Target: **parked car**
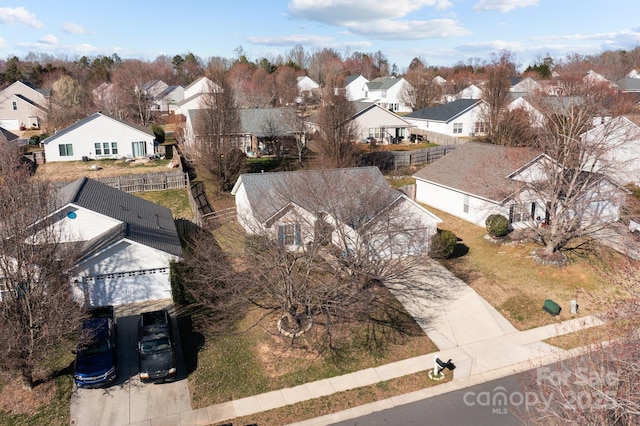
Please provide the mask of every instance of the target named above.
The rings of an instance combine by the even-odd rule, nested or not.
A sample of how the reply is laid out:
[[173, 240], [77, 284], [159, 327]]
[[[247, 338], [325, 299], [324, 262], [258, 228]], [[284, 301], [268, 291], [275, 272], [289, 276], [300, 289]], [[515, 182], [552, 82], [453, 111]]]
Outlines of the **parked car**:
[[78, 387], [94, 388], [110, 385], [117, 377], [117, 334], [116, 323], [113, 306], [94, 308], [87, 311], [88, 317], [82, 324], [77, 346], [74, 352], [76, 356], [74, 367], [74, 381]]
[[139, 376], [142, 381], [152, 381], [156, 383], [174, 380], [176, 377], [177, 367], [171, 317], [166, 309], [142, 313], [140, 317], [138, 331]]

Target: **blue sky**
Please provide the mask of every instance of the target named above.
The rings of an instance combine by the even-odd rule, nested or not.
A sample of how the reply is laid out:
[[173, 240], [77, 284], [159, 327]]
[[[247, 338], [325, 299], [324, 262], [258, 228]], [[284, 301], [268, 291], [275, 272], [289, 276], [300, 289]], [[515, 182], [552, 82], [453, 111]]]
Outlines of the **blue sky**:
[[215, 56], [234, 58], [236, 48], [242, 46], [249, 59], [271, 58], [286, 54], [298, 43], [309, 53], [330, 46], [345, 56], [357, 51], [370, 53], [380, 51], [401, 70], [407, 67], [413, 57], [419, 57], [429, 65], [450, 65], [473, 58], [488, 59], [491, 53], [504, 49], [513, 50], [520, 65], [525, 68], [535, 59], [549, 55], [555, 59], [564, 59], [568, 53], [593, 54], [604, 50], [631, 49], [640, 45], [640, 1], [634, 0], [377, 0], [193, 0], [185, 1], [143, 0], [77, 1], [53, 0], [22, 1], [4, 0], [0, 6], [0, 57], [24, 56], [30, 52], [41, 52], [73, 59], [85, 55], [90, 57], [117, 53], [120, 57], [151, 60], [161, 54], [172, 55], [192, 52], [204, 59]]

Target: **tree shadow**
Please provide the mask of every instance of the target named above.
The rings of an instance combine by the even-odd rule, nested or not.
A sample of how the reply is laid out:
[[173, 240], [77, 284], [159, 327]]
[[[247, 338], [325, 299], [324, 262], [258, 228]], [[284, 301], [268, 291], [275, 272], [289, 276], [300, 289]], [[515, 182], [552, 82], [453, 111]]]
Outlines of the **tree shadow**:
[[469, 252], [469, 247], [465, 244], [459, 242], [455, 245], [453, 253], [449, 256], [450, 259], [454, 259], [462, 257], [468, 254]]
[[205, 340], [204, 335], [195, 329], [192, 314], [191, 312], [182, 312], [177, 317], [177, 325], [179, 332], [184, 360], [184, 364], [187, 376], [195, 371], [198, 365], [198, 355], [200, 351], [204, 346]]

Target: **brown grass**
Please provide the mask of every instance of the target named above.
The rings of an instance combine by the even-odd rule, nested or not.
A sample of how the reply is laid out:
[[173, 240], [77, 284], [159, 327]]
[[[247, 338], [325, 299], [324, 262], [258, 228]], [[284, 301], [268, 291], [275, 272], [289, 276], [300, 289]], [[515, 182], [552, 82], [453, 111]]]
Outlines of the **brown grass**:
[[[44, 177], [52, 181], [60, 181], [69, 182], [83, 177], [100, 178], [122, 175], [162, 172], [169, 170], [167, 167], [169, 160], [156, 160], [141, 159], [125, 163], [125, 160], [101, 160], [86, 162], [79, 161], [63, 162], [51, 162], [38, 165], [35, 175]], [[91, 166], [100, 166], [100, 170], [93, 170]]]
[[[625, 297], [626, 293], [619, 288], [610, 284], [606, 278], [600, 274], [595, 262], [595, 251], [603, 248], [594, 246], [566, 251], [570, 261], [566, 267], [544, 266], [536, 263], [531, 256], [532, 251], [539, 246], [532, 243], [509, 246], [499, 246], [483, 238], [487, 230], [427, 206], [433, 212], [444, 220], [440, 227], [454, 232], [468, 252], [462, 256], [442, 261], [445, 266], [473, 288], [519, 329], [527, 329], [576, 317], [602, 312], [612, 308], [621, 297]], [[561, 314], [554, 318], [542, 310], [544, 299], [551, 299], [557, 302], [562, 308]], [[569, 308], [571, 299], [577, 300], [579, 307], [578, 315], [572, 315]]]

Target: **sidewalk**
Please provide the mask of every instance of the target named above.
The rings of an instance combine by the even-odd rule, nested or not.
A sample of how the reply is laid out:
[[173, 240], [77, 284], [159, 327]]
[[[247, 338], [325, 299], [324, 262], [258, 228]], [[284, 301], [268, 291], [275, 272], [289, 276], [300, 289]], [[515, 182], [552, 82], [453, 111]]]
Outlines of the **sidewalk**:
[[[187, 411], [171, 416], [153, 419], [135, 424], [139, 426], [179, 425], [186, 426], [207, 425], [225, 421], [292, 404], [428, 370], [432, 368], [435, 355], [444, 360], [451, 358], [457, 367], [454, 371], [454, 381], [357, 407], [344, 411], [296, 423], [300, 426], [324, 425], [349, 419], [492, 380], [577, 355], [579, 350], [566, 351], [544, 344], [541, 340], [599, 325], [601, 321], [594, 317], [585, 317], [480, 341], [465, 346], [452, 348], [344, 375], [240, 399], [195, 410]], [[528, 359], [521, 359], [518, 347], [533, 348], [539, 355]], [[469, 353], [484, 354], [488, 356], [471, 358]], [[487, 360], [495, 359], [494, 363]]]
[[[155, 426], [173, 424], [184, 426], [206, 425], [226, 421], [268, 410], [428, 370], [432, 368], [436, 356], [443, 360], [451, 359], [456, 366], [453, 381], [415, 392], [368, 404], [345, 411], [297, 423], [299, 425], [324, 425], [360, 416], [513, 374], [573, 356], [580, 351], [565, 351], [541, 341], [549, 338], [581, 330], [602, 324], [600, 320], [592, 316], [577, 318], [524, 331], [518, 331], [494, 308], [472, 289], [439, 264], [435, 262], [425, 270], [423, 286], [408, 289], [401, 284], [390, 286], [391, 290], [439, 348], [438, 352], [404, 360], [335, 377], [185, 412], [136, 424], [136, 426]], [[446, 296], [435, 301], [425, 289], [435, 289]]]

